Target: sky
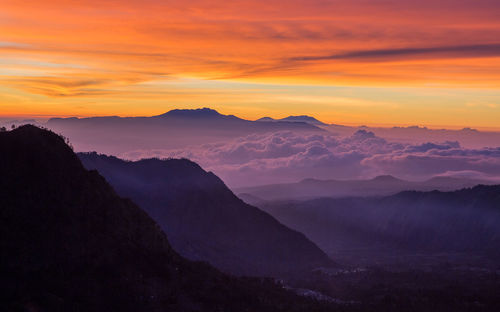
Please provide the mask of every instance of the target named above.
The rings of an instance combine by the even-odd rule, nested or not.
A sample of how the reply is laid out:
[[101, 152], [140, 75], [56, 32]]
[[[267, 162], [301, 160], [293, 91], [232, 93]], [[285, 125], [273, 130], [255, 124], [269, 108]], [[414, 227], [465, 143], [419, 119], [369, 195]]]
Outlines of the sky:
[[298, 114], [312, 115], [325, 122], [352, 125], [423, 125], [432, 127], [500, 129], [500, 3], [496, 0], [423, 0], [417, 1], [335, 0], [173, 1], [141, 0], [75, 1], [71, 0], [25, 1], [0, 0], [0, 117], [99, 116], [103, 115], [142, 116], [157, 115], [174, 108], [211, 107], [221, 112], [251, 119], [267, 116], [278, 118]]

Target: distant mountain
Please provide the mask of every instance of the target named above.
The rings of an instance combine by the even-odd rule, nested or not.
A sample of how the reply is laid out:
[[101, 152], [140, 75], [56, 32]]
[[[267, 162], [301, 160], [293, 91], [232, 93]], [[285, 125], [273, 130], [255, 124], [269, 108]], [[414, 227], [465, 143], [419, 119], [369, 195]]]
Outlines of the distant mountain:
[[300, 122], [304, 122], [317, 125], [326, 125], [326, 124], [316, 119], [316, 118], [304, 115], [299, 115], [301, 116], [289, 116], [285, 118], [281, 119], [281, 121]]
[[241, 275], [268, 275], [279, 276], [307, 271], [317, 267], [333, 264], [323, 252], [302, 234], [289, 229], [264, 212], [243, 202], [232, 193], [219, 178], [212, 173], [206, 172], [196, 164], [188, 160], [182, 159], [159, 160], [153, 159], [130, 162], [94, 153], [78, 154], [86, 169], [97, 169], [111, 184], [121, 196], [130, 198], [144, 209], [157, 221], [168, 236], [175, 250], [189, 259], [206, 261], [225, 271]]
[[208, 108], [202, 108], [198, 109], [175, 109], [163, 114], [155, 117], [166, 118], [173, 118], [194, 119], [209, 119], [232, 120], [244, 120], [232, 115], [223, 115], [215, 110]]
[[170, 149], [221, 141], [257, 133], [263, 133], [281, 131], [310, 132], [325, 131], [313, 125], [303, 122], [285, 122], [267, 123], [245, 120], [232, 115], [224, 115], [206, 107], [201, 109], [175, 109], [161, 115], [149, 117], [120, 117], [116, 116], [79, 118], [74, 117], [66, 118], [52, 118], [47, 123], [48, 128], [69, 138], [77, 151], [98, 151], [102, 153], [115, 155], [133, 150]]
[[178, 255], [170, 246], [165, 235], [151, 218], [131, 201], [120, 198], [97, 172], [85, 170], [77, 157], [59, 135], [31, 126], [24, 126], [12, 131], [0, 133], [0, 248], [0, 299], [2, 311], [296, 311], [327, 310], [323, 305], [295, 296], [265, 279], [239, 279], [225, 275], [206, 264], [187, 261]]
[[256, 120], [256, 121], [263, 122], [273, 122], [278, 120], [270, 117], [263, 117], [261, 118]]
[[435, 177], [423, 182], [406, 181], [392, 176], [386, 175], [367, 180], [328, 180], [306, 179], [296, 183], [264, 185], [262, 186], [239, 188], [234, 189], [236, 194], [244, 194], [251, 204], [252, 202], [248, 195], [264, 200], [305, 199], [309, 199], [321, 197], [374, 196], [383, 196], [392, 195], [406, 190], [427, 191], [437, 190], [444, 191], [451, 191], [474, 186], [480, 184], [493, 184], [495, 182], [462, 178], [446, 177]]
[[328, 125], [320, 121], [313, 117], [305, 115], [301, 115], [299, 116], [290, 116], [280, 119], [274, 119], [270, 117], [264, 117], [257, 120], [257, 121], [262, 122], [302, 122], [314, 125], [316, 125], [324, 126]]
[[477, 186], [453, 192], [423, 192], [409, 191], [386, 197], [322, 198], [304, 201], [284, 201], [261, 203], [259, 207], [267, 211], [285, 224], [304, 233], [328, 253], [332, 255], [348, 250], [359, 250], [368, 249], [374, 251], [389, 250], [393, 254], [399, 251], [407, 251], [416, 253], [429, 252], [435, 253], [446, 252], [455, 252], [470, 255], [484, 255], [500, 260], [500, 186]]

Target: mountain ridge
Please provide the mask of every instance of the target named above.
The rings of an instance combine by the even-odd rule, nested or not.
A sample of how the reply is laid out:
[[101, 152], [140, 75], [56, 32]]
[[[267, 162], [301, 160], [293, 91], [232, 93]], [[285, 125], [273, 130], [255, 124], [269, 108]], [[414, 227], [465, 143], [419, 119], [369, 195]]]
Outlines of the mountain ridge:
[[283, 276], [295, 272], [311, 270], [315, 267], [333, 265], [332, 261], [316, 246], [301, 233], [290, 230], [265, 212], [243, 202], [230, 191], [221, 179], [211, 172], [206, 172], [197, 164], [186, 159], [146, 159], [138, 161], [125, 161], [112, 156], [100, 155], [96, 153], [79, 153], [79, 157], [88, 169], [96, 169], [112, 184], [119, 194], [131, 198], [142, 207], [159, 223], [170, 238], [173, 246], [184, 256], [190, 259], [207, 261], [222, 270], [239, 275], [262, 275]]
[[119, 155], [129, 152], [140, 150], [150, 150], [154, 149], [169, 150], [230, 140], [247, 135], [270, 133], [280, 131], [291, 131], [305, 133], [314, 133], [327, 131], [313, 125], [302, 122], [281, 122], [265, 123], [247, 120], [231, 115], [224, 115], [214, 110], [207, 108], [200, 109], [181, 109], [173, 110], [161, 115], [146, 117], [120, 117], [116, 116], [102, 117], [91, 117], [79, 118], [75, 117], [63, 118], [52, 118], [44, 125], [52, 130], [69, 138], [76, 150], [81, 152], [96, 151], [106, 154]]
[[452, 191], [481, 184], [491, 185], [496, 183], [493, 181], [486, 181], [473, 179], [437, 176], [424, 181], [417, 182], [405, 180], [389, 175], [382, 175], [370, 179], [358, 180], [325, 180], [308, 178], [294, 183], [273, 184], [250, 187], [236, 188], [233, 190], [238, 194], [248, 194], [264, 200], [307, 199], [321, 197], [334, 197], [334, 198], [355, 196], [386, 196], [393, 195], [406, 190], [425, 191], [439, 190], [446, 191]]
[[172, 249], [167, 238], [156, 223], [141, 209], [131, 201], [118, 197], [112, 188], [98, 172], [86, 170], [63, 138], [49, 131], [32, 126], [23, 126], [11, 131], [0, 133], [0, 234], [0, 275], [0, 300], [4, 311], [277, 311], [307, 311], [311, 309], [327, 310], [327, 306], [295, 296], [266, 279], [240, 279], [223, 274], [209, 265], [185, 260]]
[[285, 224], [304, 233], [328, 253], [335, 254], [349, 250], [357, 250], [362, 255], [364, 249], [367, 254], [389, 250], [396, 252], [405, 252], [413, 254], [457, 253], [484, 257], [493, 261], [500, 259], [500, 232], [497, 225], [500, 220], [500, 185], [478, 185], [473, 187], [452, 191], [404, 191], [390, 196], [374, 197], [321, 198], [299, 201], [288, 200], [272, 202], [261, 202], [260, 207], [274, 216]]

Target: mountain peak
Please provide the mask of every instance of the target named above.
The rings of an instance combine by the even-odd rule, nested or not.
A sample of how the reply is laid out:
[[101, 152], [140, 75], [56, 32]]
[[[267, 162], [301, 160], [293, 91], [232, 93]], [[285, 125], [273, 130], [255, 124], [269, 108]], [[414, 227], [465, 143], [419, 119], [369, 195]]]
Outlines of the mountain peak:
[[267, 117], [263, 117], [256, 120], [257, 121], [267, 122], [271, 122], [276, 121], [276, 119], [266, 116]]
[[[67, 160], [71, 160], [70, 164], [77, 167], [80, 163], [70, 147], [66, 144], [66, 138], [49, 130], [43, 129], [33, 125], [24, 125], [14, 129], [0, 134], [0, 142], [1, 142], [10, 148], [12, 153], [18, 153], [19, 157], [24, 153], [32, 153], [36, 154], [39, 162], [45, 162], [49, 166], [52, 161], [62, 164], [68, 164]], [[44, 153], [40, 155], [40, 151], [44, 151]]]
[[305, 115], [301, 115], [295, 116], [292, 115], [285, 118], [281, 119], [282, 121], [299, 122], [305, 122], [317, 125], [327, 125], [313, 117]]
[[188, 109], [175, 109], [168, 111], [168, 112], [158, 116], [159, 117], [175, 117], [190, 118], [194, 117], [198, 118], [211, 117], [215, 117], [224, 116], [221, 114], [213, 109], [204, 107], [206, 108]]
[[292, 115], [281, 119], [275, 119], [271, 117], [266, 116], [256, 120], [256, 121], [261, 122], [278, 122], [282, 121], [289, 122], [299, 122], [306, 123], [314, 125], [327, 125], [313, 117], [305, 115], [301, 115], [295, 116]]

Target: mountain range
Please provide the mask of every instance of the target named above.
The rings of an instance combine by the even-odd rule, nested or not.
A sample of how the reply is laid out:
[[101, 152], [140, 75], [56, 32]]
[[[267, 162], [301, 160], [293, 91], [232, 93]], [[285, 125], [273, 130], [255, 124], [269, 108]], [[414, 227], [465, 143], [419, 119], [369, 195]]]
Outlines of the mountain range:
[[121, 198], [98, 172], [86, 170], [62, 137], [51, 132], [31, 126], [24, 126], [15, 130], [0, 133], [0, 248], [0, 299], [2, 311], [296, 311], [327, 310], [327, 305], [296, 296], [268, 279], [235, 278], [221, 273], [207, 264], [188, 261], [177, 254], [158, 225], [132, 201]]
[[237, 195], [251, 203], [258, 203], [265, 200], [308, 199], [323, 197], [349, 197], [382, 196], [393, 195], [400, 192], [412, 190], [417, 191], [431, 191], [435, 190], [444, 191], [452, 191], [474, 186], [480, 184], [496, 184], [490, 181], [463, 178], [447, 177], [443, 177], [437, 176], [425, 181], [416, 182], [403, 180], [389, 175], [385, 175], [366, 180], [329, 180], [305, 179], [297, 183], [275, 184], [257, 186], [253, 187], [235, 188], [234, 190]]
[[[394, 142], [401, 142], [418, 144], [432, 142], [459, 141], [462, 147], [473, 148], [481, 148], [487, 146], [497, 146], [500, 136], [500, 132], [496, 131], [478, 130], [469, 128], [457, 129], [436, 129], [419, 126], [392, 127], [360, 126], [349, 126], [338, 124], [330, 124], [319, 121], [317, 118], [307, 115], [289, 116], [285, 118], [277, 119], [269, 117], [263, 117], [254, 121], [246, 120], [233, 115], [223, 115], [210, 108], [202, 108], [198, 109], [175, 109], [157, 116], [147, 117], [119, 117], [115, 116], [80, 118], [73, 117], [67, 118], [52, 118], [46, 123], [32, 119], [24, 120], [0, 119], [0, 125], [9, 128], [13, 125], [36, 124], [45, 126], [65, 135], [71, 139], [75, 147], [80, 151], [97, 150], [91, 148], [91, 142], [99, 143], [95, 127], [105, 127], [107, 123], [110, 130], [119, 128], [126, 131], [121, 138], [136, 139], [139, 131], [149, 135], [172, 133], [176, 135], [182, 135], [186, 141], [169, 139], [167, 143], [159, 138], [151, 138], [145, 137], [142, 145], [138, 143], [137, 148], [143, 147], [152, 148], [176, 148], [187, 145], [211, 142], [215, 139], [224, 139], [256, 133], [279, 131], [316, 131], [320, 128], [336, 136], [350, 136], [358, 130], [364, 130], [372, 132], [378, 136]], [[196, 128], [196, 121], [200, 122], [204, 120], [211, 120], [210, 128], [206, 129], [198, 127], [198, 131], [191, 131], [183, 135], [185, 128], [179, 129], [178, 125], [166, 125], [165, 123], [176, 123], [175, 120], [188, 123]], [[118, 144], [104, 133], [100, 134], [110, 143]], [[105, 149], [106, 145], [100, 144], [104, 149], [97, 149], [103, 153], [111, 153], [110, 149]], [[94, 136], [89, 138], [84, 136], [82, 131]], [[190, 138], [190, 135], [203, 137], [203, 139]], [[307, 125], [298, 125], [303, 122]]]
[[99, 171], [121, 196], [130, 198], [141, 207], [158, 223], [168, 236], [172, 245], [181, 255], [190, 259], [206, 261], [220, 269], [237, 275], [276, 276], [284, 276], [309, 271], [317, 267], [333, 265], [332, 261], [315, 245], [302, 234], [292, 230], [281, 224], [268, 214], [244, 202], [234, 195], [214, 173], [204, 171], [198, 164], [185, 159], [146, 159], [134, 162], [94, 153], [81, 153], [79, 156], [86, 169]]
[[73, 117], [67, 118], [53, 118], [48, 121], [46, 126], [57, 133], [61, 133], [70, 139], [74, 147], [79, 151], [92, 151], [96, 150], [102, 153], [116, 155], [134, 149], [170, 149], [221, 141], [257, 133], [261, 133], [281, 131], [316, 132], [325, 131], [312, 124], [304, 122], [282, 122], [264, 123], [242, 119], [232, 115], [224, 115], [206, 107], [201, 109], [175, 109], [161, 115], [149, 117], [120, 117], [116, 116], [80, 118]]
[[356, 250], [365, 256], [374, 252], [396, 254], [403, 252], [414, 254], [458, 253], [469, 256], [483, 256], [489, 259], [500, 259], [500, 230], [497, 226], [500, 222], [500, 186], [496, 185], [490, 186], [481, 185], [452, 192], [433, 191], [429, 192], [406, 191], [391, 196], [379, 197], [320, 198], [302, 201], [281, 201], [260, 203], [259, 207], [270, 213], [283, 223], [305, 234], [329, 254], [334, 256], [341, 252]]

